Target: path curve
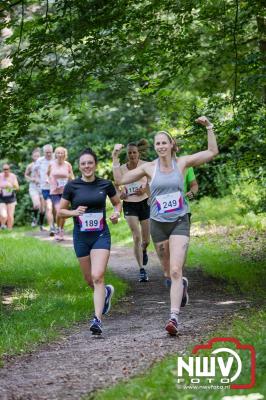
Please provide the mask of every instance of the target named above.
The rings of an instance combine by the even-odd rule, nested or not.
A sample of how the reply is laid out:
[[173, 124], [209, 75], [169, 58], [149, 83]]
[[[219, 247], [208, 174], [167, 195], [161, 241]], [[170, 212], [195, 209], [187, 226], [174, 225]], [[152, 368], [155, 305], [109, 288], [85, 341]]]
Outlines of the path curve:
[[[169, 310], [169, 291], [164, 287], [162, 274], [155, 254], [150, 254], [148, 269], [150, 283], [138, 283], [137, 274], [132, 250], [127, 248], [113, 246], [109, 263], [110, 268], [118, 275], [129, 282], [130, 290], [126, 297], [119, 301], [104, 320], [104, 334], [102, 338], [91, 337], [87, 323], [80, 324], [72, 329], [56, 342], [43, 346], [37, 351], [27, 355], [17, 357], [6, 362], [5, 366], [0, 370], [0, 400], [78, 400], [84, 395], [114, 384], [118, 381], [144, 372], [155, 362], [162, 359], [166, 355], [185, 351], [187, 347], [193, 343], [199, 343], [202, 337], [210, 333], [225, 319], [233, 315], [235, 311], [250, 304], [239, 295], [228, 295], [222, 283], [209, 277], [205, 277], [199, 268], [187, 270], [186, 275], [189, 279], [190, 299], [190, 304], [182, 309], [181, 320], [181, 335], [177, 337], [168, 337], [164, 330], [164, 325], [167, 319]], [[37, 238], [54, 242], [44, 234], [34, 233]], [[71, 237], [67, 236], [64, 247], [72, 247]]]

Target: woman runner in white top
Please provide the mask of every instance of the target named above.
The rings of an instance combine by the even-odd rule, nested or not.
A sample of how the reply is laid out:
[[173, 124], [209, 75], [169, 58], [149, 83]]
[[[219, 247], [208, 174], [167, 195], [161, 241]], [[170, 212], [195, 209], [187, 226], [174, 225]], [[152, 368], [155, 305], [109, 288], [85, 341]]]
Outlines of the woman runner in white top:
[[116, 184], [123, 185], [136, 181], [146, 176], [148, 180], [151, 192], [151, 212], [150, 216], [151, 220], [151, 234], [158, 255], [164, 270], [170, 267], [170, 275], [172, 282], [170, 293], [170, 301], [171, 305], [170, 318], [165, 327], [166, 331], [172, 335], [176, 335], [178, 331], [178, 319], [183, 293], [182, 270], [189, 242], [189, 226], [188, 209], [184, 199], [184, 176], [188, 167], [197, 166], [210, 161], [218, 154], [218, 149], [212, 123], [204, 116], [197, 118], [196, 122], [206, 127], [208, 139], [208, 146], [207, 150], [190, 155], [183, 156], [176, 158], [175, 154], [176, 146], [174, 141], [170, 134], [166, 132], [159, 132], [155, 135], [154, 142], [154, 147], [159, 159], [141, 165], [123, 175], [121, 172], [118, 157], [123, 145], [116, 144], [113, 151], [113, 173]]

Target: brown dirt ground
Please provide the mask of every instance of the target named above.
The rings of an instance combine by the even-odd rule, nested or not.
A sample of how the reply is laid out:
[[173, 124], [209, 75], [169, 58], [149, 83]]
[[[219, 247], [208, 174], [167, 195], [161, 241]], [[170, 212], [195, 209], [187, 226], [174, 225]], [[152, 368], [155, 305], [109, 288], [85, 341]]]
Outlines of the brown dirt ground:
[[[120, 380], [144, 373], [151, 365], [165, 356], [183, 352], [192, 344], [201, 342], [203, 337], [211, 337], [211, 332], [225, 321], [229, 323], [236, 311], [250, 307], [250, 302], [237, 294], [229, 294], [226, 290], [225, 283], [205, 276], [199, 268], [188, 269], [185, 274], [189, 280], [190, 303], [182, 310], [180, 336], [169, 338], [164, 329], [169, 310], [169, 291], [164, 287], [162, 273], [156, 255], [150, 254], [148, 266], [150, 281], [146, 283], [138, 283], [136, 266], [131, 249], [113, 246], [109, 263], [110, 268], [129, 283], [130, 290], [126, 297], [121, 299], [118, 303], [104, 319], [104, 333], [102, 337], [92, 337], [89, 331], [87, 321], [62, 334], [60, 340], [40, 347], [38, 351], [8, 359], [0, 372], [0, 400], [75, 400], [98, 389], [111, 386]], [[64, 243], [65, 247], [73, 247], [70, 235]], [[41, 239], [48, 240], [47, 234], [34, 234]]]

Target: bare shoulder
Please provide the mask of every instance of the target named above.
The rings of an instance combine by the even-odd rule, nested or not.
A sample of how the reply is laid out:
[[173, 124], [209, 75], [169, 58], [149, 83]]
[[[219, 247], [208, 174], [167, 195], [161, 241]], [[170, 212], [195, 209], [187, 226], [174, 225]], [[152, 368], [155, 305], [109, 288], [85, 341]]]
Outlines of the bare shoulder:
[[176, 159], [177, 163], [178, 166], [180, 171], [183, 173], [184, 173], [186, 168], [186, 164], [187, 156], [181, 156]]
[[149, 176], [151, 178], [153, 174], [156, 162], [156, 160], [149, 162], [144, 162], [142, 166], [142, 167], [148, 177]]

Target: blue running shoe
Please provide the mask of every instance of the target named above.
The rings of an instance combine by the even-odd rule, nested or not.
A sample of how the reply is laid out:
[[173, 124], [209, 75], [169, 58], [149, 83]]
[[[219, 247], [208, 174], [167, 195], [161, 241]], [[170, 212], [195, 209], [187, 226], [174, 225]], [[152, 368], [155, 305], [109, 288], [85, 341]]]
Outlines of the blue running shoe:
[[143, 264], [144, 266], [147, 265], [148, 261], [148, 255], [146, 250], [144, 250], [143, 253]]
[[140, 269], [139, 278], [139, 282], [148, 282], [149, 279], [145, 269], [143, 268]]
[[108, 313], [111, 307], [111, 299], [114, 293], [114, 287], [111, 285], [106, 285], [105, 288], [106, 292], [105, 299], [104, 307], [102, 313], [104, 315]]
[[181, 307], [183, 307], [188, 304], [189, 299], [188, 292], [188, 279], [185, 277], [182, 278], [183, 284], [183, 294], [181, 303]]
[[89, 328], [93, 335], [101, 335], [102, 333], [102, 325], [100, 320], [95, 316], [94, 317], [90, 326], [90, 328]]

